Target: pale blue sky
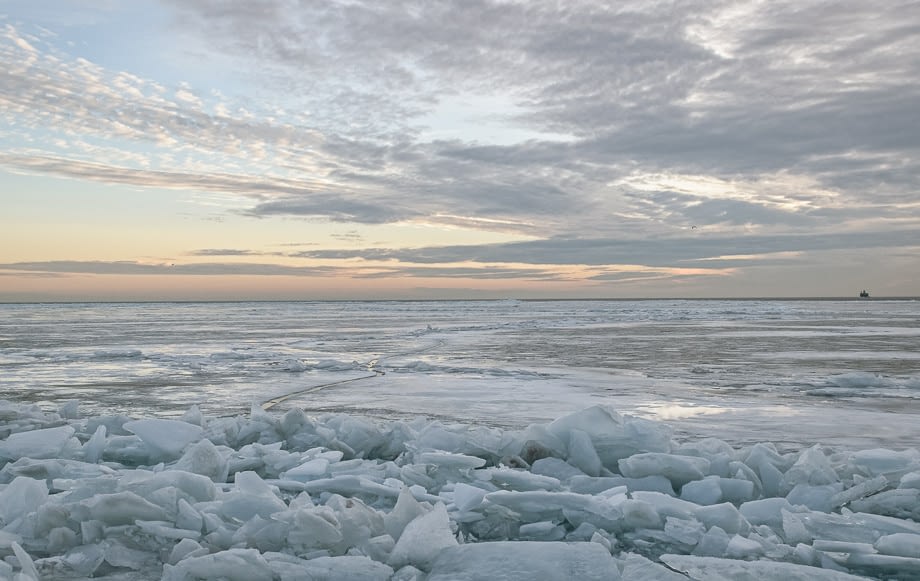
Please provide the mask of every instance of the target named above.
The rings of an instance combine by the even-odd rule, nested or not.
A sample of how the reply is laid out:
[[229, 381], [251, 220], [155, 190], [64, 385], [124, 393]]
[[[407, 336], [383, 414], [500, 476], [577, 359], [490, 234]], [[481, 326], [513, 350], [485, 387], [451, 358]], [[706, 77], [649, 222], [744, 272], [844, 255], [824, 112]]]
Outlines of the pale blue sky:
[[178, 0], [40, 2], [0, 0], [0, 301], [72, 299], [759, 296], [853, 296], [865, 286], [876, 295], [920, 295], [920, 46], [920, 5], [914, 2], [691, 2], [670, 5], [653, 2], [329, 2]]

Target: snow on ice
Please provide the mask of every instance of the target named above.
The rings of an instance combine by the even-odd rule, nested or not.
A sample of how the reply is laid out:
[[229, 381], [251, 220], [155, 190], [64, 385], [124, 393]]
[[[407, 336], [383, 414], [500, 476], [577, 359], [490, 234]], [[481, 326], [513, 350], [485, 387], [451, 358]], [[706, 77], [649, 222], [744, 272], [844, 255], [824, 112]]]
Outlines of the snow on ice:
[[607, 407], [594, 407], [521, 430], [504, 430], [426, 420], [375, 422], [365, 418], [334, 414], [312, 417], [297, 409], [275, 416], [255, 406], [247, 417], [207, 417], [194, 407], [180, 421], [109, 416], [82, 419], [74, 403], [55, 411], [0, 401], [0, 579], [224, 580], [531, 580], [535, 579], [780, 580], [920, 579], [920, 454], [915, 450], [840, 450], [817, 446], [783, 454], [769, 442], [738, 448], [716, 439], [677, 443], [667, 425], [622, 415]]

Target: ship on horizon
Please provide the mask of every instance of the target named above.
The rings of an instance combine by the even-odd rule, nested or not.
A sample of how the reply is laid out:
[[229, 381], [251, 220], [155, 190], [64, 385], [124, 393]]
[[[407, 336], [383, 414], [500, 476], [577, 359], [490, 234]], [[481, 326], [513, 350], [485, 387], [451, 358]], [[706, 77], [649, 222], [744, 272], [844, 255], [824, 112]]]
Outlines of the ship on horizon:
[[859, 298], [864, 299], [868, 299], [870, 296], [867, 290], [863, 289], [859, 294]]

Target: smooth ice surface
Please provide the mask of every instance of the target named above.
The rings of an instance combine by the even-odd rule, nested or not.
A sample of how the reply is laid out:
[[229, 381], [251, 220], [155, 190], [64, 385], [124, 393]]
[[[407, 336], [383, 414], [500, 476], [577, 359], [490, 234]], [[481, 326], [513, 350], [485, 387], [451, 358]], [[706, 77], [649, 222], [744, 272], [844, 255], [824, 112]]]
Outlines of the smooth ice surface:
[[856, 449], [920, 447], [920, 405], [920, 329], [916, 301], [658, 300], [652, 301], [485, 301], [0, 305], [0, 394], [17, 401], [55, 408], [79, 398], [83, 414], [178, 419], [192, 407], [211, 415], [246, 413], [252, 403], [301, 392], [277, 405], [281, 410], [305, 406], [312, 412], [342, 412], [398, 420], [420, 415], [483, 425], [520, 428], [603, 403], [632, 416], [667, 421], [680, 436], [715, 437], [736, 444], [770, 441], [787, 450], [818, 444]]

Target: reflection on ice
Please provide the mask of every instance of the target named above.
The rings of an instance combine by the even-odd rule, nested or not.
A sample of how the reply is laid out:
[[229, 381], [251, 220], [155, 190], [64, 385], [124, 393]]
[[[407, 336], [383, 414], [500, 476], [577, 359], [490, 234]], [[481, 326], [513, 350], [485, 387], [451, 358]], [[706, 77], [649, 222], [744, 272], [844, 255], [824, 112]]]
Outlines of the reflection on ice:
[[709, 416], [723, 414], [728, 410], [723, 406], [712, 406], [688, 404], [683, 405], [671, 402], [657, 401], [652, 401], [645, 405], [637, 407], [636, 411], [649, 415], [661, 420], [671, 420], [703, 416]]
[[662, 580], [917, 579], [920, 566], [920, 451], [877, 448], [854, 450], [817, 445], [785, 453], [769, 442], [737, 447], [717, 438], [675, 439], [669, 425], [595, 406], [516, 430], [426, 419], [379, 421], [344, 414], [310, 415], [297, 408], [273, 414], [253, 404], [248, 415], [214, 417], [193, 406], [178, 420], [116, 416], [82, 416], [74, 403], [55, 411], [0, 400], [0, 579], [219, 579], [436, 580], [629, 579]]

